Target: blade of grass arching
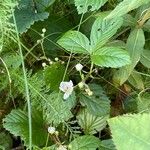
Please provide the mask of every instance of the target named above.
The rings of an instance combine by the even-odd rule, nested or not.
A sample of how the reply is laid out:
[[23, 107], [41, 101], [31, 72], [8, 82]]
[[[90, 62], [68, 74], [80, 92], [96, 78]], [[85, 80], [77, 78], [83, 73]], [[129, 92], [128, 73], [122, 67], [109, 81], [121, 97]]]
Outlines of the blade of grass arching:
[[25, 87], [26, 97], [28, 108], [28, 115], [29, 131], [29, 149], [32, 150], [32, 125], [31, 110], [31, 105], [30, 101], [29, 90], [27, 78], [25, 67], [23, 54], [22, 52], [22, 48], [21, 46], [19, 34], [16, 22], [15, 16], [13, 11], [11, 7], [13, 19], [15, 27], [16, 33], [18, 44], [20, 55], [22, 63], [23, 74], [24, 78], [24, 83]]

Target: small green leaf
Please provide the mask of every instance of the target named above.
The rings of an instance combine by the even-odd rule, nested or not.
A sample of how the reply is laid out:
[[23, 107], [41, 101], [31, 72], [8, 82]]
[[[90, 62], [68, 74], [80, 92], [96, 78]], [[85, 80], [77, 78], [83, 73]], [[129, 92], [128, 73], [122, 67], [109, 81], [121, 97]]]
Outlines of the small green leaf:
[[92, 11], [97, 10], [107, 2], [109, 0], [75, 0], [75, 6], [77, 7], [78, 13], [79, 14], [85, 13], [89, 11]]
[[130, 11], [139, 7], [142, 5], [146, 4], [150, 2], [150, 0], [131, 0], [133, 1], [129, 0], [123, 0], [123, 1], [119, 3], [116, 7], [107, 17], [108, 18], [117, 18], [121, 16], [122, 16]]
[[149, 93], [145, 93], [141, 95], [135, 100], [137, 100], [138, 110], [138, 112], [150, 112], [150, 94]]
[[114, 77], [114, 82], [119, 85], [121, 85], [128, 79], [132, 72], [135, 67], [139, 61], [145, 44], [145, 38], [144, 33], [142, 29], [134, 29], [130, 34], [127, 40], [126, 49], [128, 50], [131, 60], [131, 64], [123, 67], [119, 69], [119, 70], [115, 72]]
[[89, 40], [88, 39], [85, 35], [80, 32], [76, 31], [69, 31], [67, 32], [56, 42], [60, 45], [65, 49], [68, 51], [75, 53], [84, 53], [86, 54], [90, 52]]
[[108, 121], [111, 131], [114, 143], [116, 147], [116, 149], [121, 150], [126, 150], [130, 148], [132, 150], [149, 150], [150, 146], [150, 134], [146, 134], [150, 131], [150, 116], [149, 112], [148, 114], [144, 113], [146, 114], [128, 114], [118, 117], [113, 118]]
[[129, 83], [136, 88], [139, 89], [143, 90], [144, 88], [144, 83], [142, 77], [138, 72], [134, 71], [133, 71], [128, 79]]
[[116, 150], [116, 148], [112, 140], [113, 139], [107, 139], [109, 140], [105, 140], [101, 141], [101, 144], [99, 150]]
[[100, 49], [93, 53], [93, 55], [91, 57], [92, 62], [97, 65], [103, 67], [109, 67], [116, 68], [124, 66], [131, 63], [130, 60], [130, 58], [128, 54], [125, 50], [115, 47], [104, 47]]
[[141, 57], [140, 61], [145, 67], [150, 68], [150, 50], [144, 50]]
[[[20, 136], [23, 141], [24, 141], [26, 146], [29, 144], [29, 133], [28, 117], [27, 113], [22, 111], [23, 110], [12, 110], [12, 112], [6, 116], [7, 117], [3, 119], [3, 125], [6, 130], [10, 131], [10, 133], [16, 136]], [[32, 114], [32, 139], [33, 145], [42, 146], [44, 145], [47, 137], [47, 130], [45, 128], [43, 117], [41, 112], [35, 111], [33, 111]]]
[[108, 19], [103, 19], [105, 18], [101, 16], [97, 18], [94, 23], [92, 27], [90, 39], [92, 48], [92, 52], [96, 51], [97, 50], [103, 46], [117, 31], [121, 26], [123, 22], [123, 19], [121, 18], [106, 20]]
[[87, 135], [83, 135], [85, 136], [81, 136], [75, 139], [70, 143], [68, 147], [69, 147], [70, 150], [87, 150], [87, 149], [91, 150], [95, 150], [99, 147], [100, 143], [100, 140], [97, 138], [93, 136]]
[[93, 94], [92, 96], [88, 96], [87, 94], [81, 94], [80, 97], [80, 101], [82, 105], [87, 107], [88, 111], [92, 114], [96, 116], [100, 116], [98, 117], [108, 115], [110, 111], [110, 100], [109, 100], [101, 86], [100, 86], [96, 84], [91, 84], [89, 85], [91, 90], [92, 90]]
[[87, 109], [82, 109], [84, 110], [80, 111], [78, 116], [77, 117], [78, 122], [82, 129], [83, 129], [85, 134], [94, 134], [101, 131], [101, 130], [105, 128], [106, 124], [107, 124], [106, 121], [108, 118], [108, 116], [105, 116], [99, 117], [92, 115], [89, 111], [88, 113]]

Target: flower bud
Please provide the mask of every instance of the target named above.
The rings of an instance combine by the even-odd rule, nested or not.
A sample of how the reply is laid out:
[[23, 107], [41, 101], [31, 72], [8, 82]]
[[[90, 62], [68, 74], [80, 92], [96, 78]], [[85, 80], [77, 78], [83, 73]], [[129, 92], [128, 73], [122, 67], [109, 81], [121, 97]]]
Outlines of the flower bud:
[[90, 96], [94, 95], [93, 94], [93, 92], [89, 89], [85, 89], [86, 93]]
[[43, 27], [42, 32], [45, 33], [46, 31], [45, 27], [44, 29]]
[[56, 131], [55, 127], [48, 127], [48, 131], [50, 134], [54, 134]]
[[44, 61], [42, 64], [42, 67], [46, 68], [44, 67], [46, 67], [46, 63]]
[[81, 90], [84, 86], [84, 83], [83, 82], [79, 82], [78, 85]]
[[77, 71], [81, 71], [83, 69], [83, 65], [79, 63], [79, 65], [78, 63], [75, 67]]

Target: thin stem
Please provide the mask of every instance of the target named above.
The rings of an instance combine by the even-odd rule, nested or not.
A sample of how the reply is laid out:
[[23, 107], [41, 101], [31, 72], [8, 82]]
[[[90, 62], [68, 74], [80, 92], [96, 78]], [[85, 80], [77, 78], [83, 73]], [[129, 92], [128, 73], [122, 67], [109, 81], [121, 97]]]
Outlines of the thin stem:
[[15, 15], [14, 17], [14, 13], [12, 9], [12, 14], [15, 27], [16, 33], [18, 44], [20, 56], [21, 57], [22, 67], [24, 79], [25, 89], [26, 94], [26, 98], [28, 106], [28, 116], [29, 132], [29, 149], [32, 150], [32, 122], [31, 109], [31, 105], [30, 101], [29, 90], [27, 78], [25, 67], [23, 54], [21, 44], [18, 30]]

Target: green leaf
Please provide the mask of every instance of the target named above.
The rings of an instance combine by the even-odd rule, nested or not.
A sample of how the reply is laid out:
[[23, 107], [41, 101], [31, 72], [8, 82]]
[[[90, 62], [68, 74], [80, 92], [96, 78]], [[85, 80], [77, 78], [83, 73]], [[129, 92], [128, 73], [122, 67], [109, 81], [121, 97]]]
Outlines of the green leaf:
[[46, 85], [48, 85], [50, 88], [50, 90], [54, 90], [59, 91], [59, 87], [60, 83], [62, 80], [64, 75], [65, 69], [64, 65], [63, 65], [59, 62], [55, 63], [54, 63], [49, 66], [45, 68], [44, 72], [44, 76]]
[[121, 150], [126, 150], [130, 148], [130, 149], [135, 150], [149, 150], [150, 146], [150, 134], [148, 133], [150, 130], [150, 114], [146, 114], [146, 113], [144, 114], [131, 114], [129, 115], [127, 114], [123, 116], [113, 118], [108, 121], [111, 131], [114, 143], [116, 147], [116, 149]]
[[86, 54], [90, 52], [89, 40], [88, 39], [85, 35], [80, 32], [76, 31], [69, 31], [65, 33], [63, 37], [62, 37], [56, 42], [68, 51], [75, 53], [84, 53]]
[[116, 72], [114, 75], [114, 82], [117, 84], [121, 85], [128, 79], [132, 72], [135, 67], [140, 59], [141, 55], [142, 54], [145, 43], [145, 39], [143, 30], [141, 29], [134, 29], [130, 34], [127, 40], [126, 49], [128, 50], [131, 60], [131, 64], [121, 68], [117, 71]]
[[136, 101], [137, 99], [137, 107], [138, 105], [137, 109], [138, 107], [138, 112], [150, 112], [150, 94], [149, 93], [145, 93], [143, 94], [138, 97], [137, 97]]
[[75, 139], [70, 143], [68, 147], [69, 147], [70, 150], [88, 150], [86, 149], [91, 150], [95, 150], [99, 147], [100, 143], [100, 140], [97, 138], [93, 136], [87, 135], [83, 135], [85, 136], [81, 136]]
[[49, 14], [48, 12], [45, 12], [46, 7], [47, 7], [51, 4], [50, 0], [48, 1], [50, 2], [46, 1], [40, 2], [39, 3], [28, 0], [21, 0], [18, 6], [16, 7], [15, 12], [15, 17], [19, 33], [21, 33], [25, 32], [29, 29], [31, 25], [33, 25], [35, 21], [40, 21], [38, 20], [42, 21], [47, 18], [48, 18]]
[[150, 68], [150, 50], [144, 50], [141, 57], [140, 61], [145, 67]]
[[94, 23], [92, 27], [90, 39], [92, 48], [92, 52], [96, 51], [97, 50], [103, 46], [117, 31], [121, 26], [123, 22], [123, 19], [122, 18], [112, 19], [108, 20], [103, 18], [105, 17], [101, 16], [97, 18]]
[[63, 99], [63, 95], [62, 93], [58, 93], [54, 92], [50, 94], [51, 95], [47, 97], [47, 100], [48, 101], [44, 102], [44, 112], [46, 119], [49, 123], [53, 123], [57, 125], [58, 124], [62, 122], [66, 121], [72, 117], [71, 108], [75, 106], [76, 100], [75, 93], [73, 92], [71, 96], [70, 94], [70, 97], [66, 100]]
[[139, 7], [142, 5], [146, 4], [150, 2], [150, 0], [131, 0], [133, 1], [129, 0], [123, 0], [123, 1], [119, 3], [116, 7], [107, 17], [108, 18], [115, 18], [113, 17], [117, 18], [121, 16], [122, 16], [130, 11]]
[[134, 71], [133, 71], [128, 79], [129, 83], [136, 88], [139, 89], [143, 90], [144, 89], [144, 85], [142, 77], [138, 72]]
[[99, 150], [116, 150], [116, 148], [112, 140], [113, 139], [107, 139], [109, 140], [105, 140], [101, 141], [101, 146], [100, 144]]
[[108, 120], [108, 116], [105, 116], [99, 117], [92, 115], [89, 111], [88, 113], [87, 109], [84, 109], [80, 111], [77, 117], [78, 123], [81, 127], [83, 130], [85, 134], [94, 134], [98, 132], [99, 132], [105, 128], [107, 123], [106, 122], [107, 118]]
[[78, 13], [79, 14], [85, 13], [89, 11], [92, 11], [97, 10], [107, 2], [109, 0], [75, 0], [75, 6], [77, 7]]
[[97, 65], [103, 67], [109, 67], [116, 68], [124, 66], [128, 64], [130, 64], [130, 58], [128, 54], [125, 50], [115, 47], [104, 47], [100, 49], [93, 53], [93, 55], [91, 57], [92, 62]]
[[[6, 116], [7, 117], [3, 119], [3, 124], [4, 128], [10, 132], [12, 134], [16, 136], [20, 136], [23, 141], [24, 141], [26, 146], [29, 144], [29, 132], [28, 117], [27, 113], [22, 111], [23, 110], [12, 110], [11, 113]], [[33, 111], [32, 114], [32, 139], [33, 145], [42, 146], [44, 145], [47, 137], [47, 129], [45, 129], [44, 121], [43, 118], [42, 113], [37, 111]]]
[[92, 114], [96, 116], [100, 116], [98, 117], [108, 115], [110, 111], [110, 100], [109, 100], [101, 86], [100, 86], [96, 84], [91, 84], [89, 85], [91, 90], [92, 90], [93, 94], [92, 96], [88, 96], [86, 93], [84, 93], [80, 95], [80, 101], [82, 105], [87, 107], [88, 111]]

